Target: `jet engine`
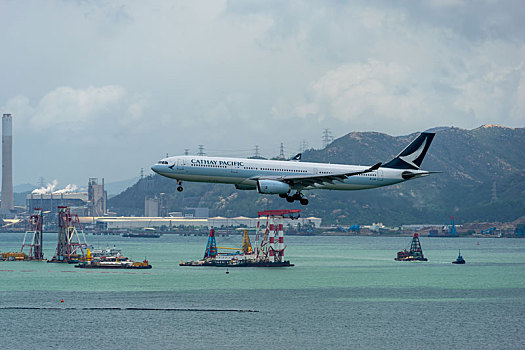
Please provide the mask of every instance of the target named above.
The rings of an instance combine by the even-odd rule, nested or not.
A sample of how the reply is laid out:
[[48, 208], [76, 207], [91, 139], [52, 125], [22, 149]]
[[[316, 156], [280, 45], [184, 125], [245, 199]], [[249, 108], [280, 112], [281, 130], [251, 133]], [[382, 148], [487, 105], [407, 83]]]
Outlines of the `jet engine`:
[[257, 190], [259, 193], [268, 194], [287, 194], [290, 190], [291, 189], [289, 185], [283, 182], [274, 180], [258, 180], [257, 183]]

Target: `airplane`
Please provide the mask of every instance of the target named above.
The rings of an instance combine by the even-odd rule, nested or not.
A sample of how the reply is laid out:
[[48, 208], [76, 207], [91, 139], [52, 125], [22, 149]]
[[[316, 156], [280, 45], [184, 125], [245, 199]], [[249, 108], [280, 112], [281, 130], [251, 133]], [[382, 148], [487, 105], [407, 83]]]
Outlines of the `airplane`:
[[176, 180], [178, 184], [177, 191], [183, 191], [182, 181], [233, 184], [237, 190], [254, 190], [262, 194], [276, 194], [291, 203], [297, 200], [303, 205], [308, 205], [308, 199], [303, 195], [302, 191], [319, 189], [338, 190], [360, 190], [387, 186], [428, 175], [437, 172], [420, 170], [421, 164], [436, 133], [422, 132], [396, 157], [385, 164], [379, 163], [369, 166], [304, 162], [300, 161], [301, 153], [289, 160], [275, 160], [215, 157], [186, 155], [163, 158], [150, 168], [156, 173]]

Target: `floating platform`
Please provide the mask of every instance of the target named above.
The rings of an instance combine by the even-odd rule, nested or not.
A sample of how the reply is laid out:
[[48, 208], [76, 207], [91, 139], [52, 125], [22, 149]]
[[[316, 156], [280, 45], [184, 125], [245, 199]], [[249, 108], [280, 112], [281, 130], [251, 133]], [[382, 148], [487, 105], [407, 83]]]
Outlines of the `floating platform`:
[[216, 262], [200, 260], [198, 261], [191, 261], [185, 262], [181, 261], [179, 264], [179, 266], [188, 266], [192, 267], [207, 266], [216, 266], [215, 263]]
[[23, 253], [17, 252], [8, 252], [4, 253], [1, 253], [0, 258], [1, 260], [6, 261], [22, 261], [27, 259], [27, 255]]
[[121, 266], [113, 265], [102, 265], [96, 264], [80, 263], [76, 265], [73, 267], [78, 268], [90, 268], [97, 269], [95, 268], [102, 269], [150, 269], [153, 267], [150, 265], [119, 265]]
[[404, 252], [399, 252], [397, 257], [393, 260], [400, 261], [428, 261], [428, 259], [423, 257], [415, 257], [410, 255], [404, 256], [399, 257], [399, 253], [403, 253]]
[[45, 261], [45, 259], [37, 259], [22, 252], [6, 252], [0, 254], [0, 261]]
[[48, 262], [46, 263], [62, 263], [75, 264], [80, 262], [84, 259], [86, 259], [84, 257], [77, 254], [74, 255], [69, 256], [71, 257], [63, 256], [55, 256], [51, 259], [46, 261]]
[[[295, 265], [284, 259], [284, 252], [286, 247], [284, 244], [284, 231], [282, 221], [285, 216], [299, 215], [300, 210], [295, 209], [293, 210], [274, 210], [258, 212], [258, 218], [256, 234], [255, 236], [256, 248], [252, 247], [250, 238], [246, 229], [244, 231], [242, 245], [240, 248], [230, 247], [218, 247], [216, 243], [215, 234], [215, 230], [211, 228], [208, 238], [203, 258], [197, 261], [180, 262], [179, 266], [198, 267], [203, 266], [226, 267], [291, 267]], [[217, 249], [233, 251], [229, 253], [221, 252]]]
[[411, 249], [407, 251], [406, 249], [397, 253], [397, 257], [393, 260], [400, 261], [428, 261], [428, 259], [424, 257], [422, 249], [420, 244], [419, 237], [418, 233], [414, 233], [410, 248]]
[[266, 262], [262, 261], [260, 262], [242, 262], [231, 264], [217, 264], [214, 266], [221, 267], [293, 267], [294, 265], [295, 264], [291, 264], [289, 261], [275, 262]]
[[244, 261], [239, 261], [235, 260], [226, 262], [222, 261], [196, 261], [180, 262], [179, 266], [204, 267], [204, 266], [223, 267], [291, 267], [295, 265], [287, 261], [270, 262], [268, 261], [250, 261], [252, 262]]

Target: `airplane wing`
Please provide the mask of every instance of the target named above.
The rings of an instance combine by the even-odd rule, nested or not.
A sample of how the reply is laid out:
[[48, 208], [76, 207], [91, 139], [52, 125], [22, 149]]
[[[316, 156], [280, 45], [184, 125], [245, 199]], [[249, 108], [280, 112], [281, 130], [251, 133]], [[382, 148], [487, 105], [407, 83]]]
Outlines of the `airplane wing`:
[[260, 176], [251, 178], [254, 180], [273, 180], [288, 183], [291, 187], [295, 188], [299, 187], [302, 188], [310, 186], [317, 184], [321, 185], [326, 183], [333, 184], [333, 181], [338, 181], [342, 182], [349, 177], [365, 173], [368, 173], [376, 170], [380, 167], [382, 163], [377, 163], [371, 167], [364, 170], [355, 172], [335, 173], [327, 175], [290, 175], [268, 176]]

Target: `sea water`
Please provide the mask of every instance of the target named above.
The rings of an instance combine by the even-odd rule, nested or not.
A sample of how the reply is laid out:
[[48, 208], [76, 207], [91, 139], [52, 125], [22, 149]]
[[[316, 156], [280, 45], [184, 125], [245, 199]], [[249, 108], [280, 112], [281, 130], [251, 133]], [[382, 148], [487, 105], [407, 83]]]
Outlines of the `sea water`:
[[[278, 348], [287, 349], [385, 349], [400, 348], [441, 349], [525, 349], [525, 240], [478, 238], [421, 238], [422, 249], [429, 262], [394, 262], [397, 251], [409, 246], [411, 237], [286, 237], [286, 257], [296, 266], [279, 268], [229, 268], [203, 267], [179, 267], [180, 260], [197, 260], [203, 256], [207, 237], [164, 235], [157, 239], [110, 236], [87, 236], [89, 244], [99, 248], [116, 246], [127, 256], [135, 260], [148, 259], [153, 268], [149, 270], [93, 270], [77, 269], [71, 264], [53, 264], [42, 262], [0, 262], [0, 347], [7, 349], [91, 349], [95, 348], [130, 349]], [[1, 233], [0, 252], [19, 250], [24, 233]], [[52, 258], [56, 245], [56, 233], [44, 233], [44, 251], [46, 258]], [[240, 247], [242, 236], [217, 237], [218, 246]], [[459, 247], [467, 263], [463, 265], [451, 264], [457, 257]]]

